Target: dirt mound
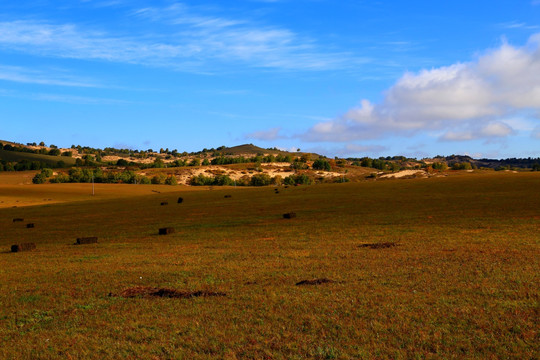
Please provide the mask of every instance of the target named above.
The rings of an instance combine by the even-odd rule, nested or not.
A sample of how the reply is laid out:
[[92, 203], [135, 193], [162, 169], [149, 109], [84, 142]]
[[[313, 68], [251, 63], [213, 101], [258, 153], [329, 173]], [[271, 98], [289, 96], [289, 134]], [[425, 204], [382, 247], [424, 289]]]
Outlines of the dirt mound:
[[145, 297], [149, 298], [154, 297], [181, 298], [208, 297], [226, 296], [226, 293], [220, 292], [215, 292], [203, 290], [193, 291], [180, 291], [175, 289], [167, 288], [158, 288], [142, 286], [137, 286], [135, 287], [127, 288], [123, 290], [118, 294], [109, 294], [109, 296], [117, 296], [126, 298], [141, 297]]
[[321, 278], [319, 279], [303, 280], [295, 284], [298, 286], [307, 285], [318, 285], [326, 283], [333, 283], [336, 281], [325, 278]]
[[372, 249], [390, 248], [391, 247], [397, 246], [397, 243], [393, 242], [384, 242], [382, 243], [367, 243], [359, 245], [359, 247], [368, 247]]

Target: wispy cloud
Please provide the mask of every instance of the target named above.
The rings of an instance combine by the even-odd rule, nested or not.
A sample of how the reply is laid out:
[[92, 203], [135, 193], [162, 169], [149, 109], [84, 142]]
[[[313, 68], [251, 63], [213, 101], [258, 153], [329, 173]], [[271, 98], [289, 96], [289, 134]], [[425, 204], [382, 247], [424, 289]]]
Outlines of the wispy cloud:
[[28, 99], [36, 101], [54, 102], [71, 104], [86, 105], [126, 105], [133, 103], [129, 101], [107, 98], [92, 97], [49, 93], [22, 93], [11, 90], [4, 90], [0, 89], [0, 96], [4, 97], [22, 99]]
[[46, 85], [64, 86], [73, 87], [101, 87], [100, 85], [89, 79], [84, 79], [73, 75], [51, 70], [45, 71], [34, 69], [30, 69], [17, 66], [10, 66], [0, 65], [0, 80], [5, 81], [24, 83]]
[[500, 27], [506, 29], [521, 29], [532, 30], [539, 29], [540, 27], [540, 26], [536, 25], [529, 25], [523, 22], [514, 21], [500, 24]]
[[253, 132], [246, 135], [245, 138], [250, 139], [266, 141], [271, 141], [276, 140], [282, 138], [284, 138], [284, 136], [280, 134], [281, 129], [280, 127], [276, 127], [271, 129], [267, 130]]
[[305, 141], [316, 141], [346, 142], [360, 139], [379, 138], [394, 134], [408, 135], [424, 131], [442, 133], [440, 140], [462, 141], [482, 138], [486, 139], [503, 138], [515, 133], [509, 122], [505, 122], [505, 118], [524, 113], [533, 113], [540, 110], [540, 34], [534, 34], [524, 47], [516, 47], [504, 42], [499, 48], [488, 51], [473, 62], [457, 64], [403, 75], [387, 92], [383, 102], [375, 104], [367, 100], [362, 100], [360, 106], [352, 109], [337, 119], [318, 123], [301, 136]]
[[[221, 66], [227, 66], [280, 69], [285, 70], [314, 70], [345, 69], [360, 64], [369, 62], [370, 58], [361, 58], [345, 52], [329, 52], [323, 46], [312, 39], [300, 35], [288, 29], [257, 24], [241, 19], [233, 19], [220, 16], [201, 14], [182, 3], [163, 8], [151, 7], [141, 8], [130, 13], [131, 20], [138, 24], [139, 33], [132, 32], [128, 34], [116, 33], [93, 29], [71, 23], [54, 23], [45, 21], [27, 20], [6, 21], [0, 22], [0, 49], [47, 57], [105, 61], [164, 67], [187, 71], [214, 71]], [[157, 23], [164, 32], [152, 33], [152, 23]]]

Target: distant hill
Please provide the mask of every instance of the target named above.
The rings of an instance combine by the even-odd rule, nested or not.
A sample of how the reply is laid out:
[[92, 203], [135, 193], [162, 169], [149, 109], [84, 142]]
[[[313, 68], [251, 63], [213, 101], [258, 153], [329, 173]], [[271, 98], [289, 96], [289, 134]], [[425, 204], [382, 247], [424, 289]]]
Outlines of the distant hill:
[[267, 149], [256, 146], [252, 144], [245, 144], [232, 147], [224, 148], [218, 151], [226, 155], [235, 156], [246, 155], [255, 156], [259, 154], [284, 155], [300, 156], [304, 154], [308, 154], [312, 160], [320, 157], [321, 156], [315, 153], [293, 152], [275, 149]]
[[264, 154], [271, 154], [276, 155], [280, 154], [285, 155], [289, 152], [272, 149], [266, 149], [256, 146], [252, 144], [245, 144], [232, 147], [227, 147], [220, 150], [224, 155], [243, 155], [247, 154], [251, 155]]
[[494, 169], [502, 167], [529, 168], [536, 164], [540, 164], [540, 158], [518, 158], [496, 159], [475, 159], [469, 156], [463, 155], [450, 155], [452, 156], [440, 157], [433, 159], [435, 161], [444, 161], [450, 166], [456, 163], [461, 163], [468, 162], [475, 166], [479, 168], [492, 168]]
[[29, 161], [38, 161], [52, 166], [56, 166], [59, 161], [63, 161], [66, 165], [71, 166], [75, 164], [75, 159], [70, 157], [62, 156], [54, 156], [48, 155], [23, 152], [12, 151], [0, 150], [0, 160], [11, 162], [19, 162], [24, 160]]

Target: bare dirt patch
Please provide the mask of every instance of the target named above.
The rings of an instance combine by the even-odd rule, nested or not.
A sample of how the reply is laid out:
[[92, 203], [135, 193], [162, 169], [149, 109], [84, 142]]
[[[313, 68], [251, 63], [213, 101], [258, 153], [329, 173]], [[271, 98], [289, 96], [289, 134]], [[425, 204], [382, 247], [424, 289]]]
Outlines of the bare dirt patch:
[[368, 247], [372, 249], [376, 249], [389, 248], [397, 246], [398, 244], [394, 242], [384, 242], [382, 243], [367, 243], [359, 245], [359, 247]]
[[295, 284], [298, 286], [309, 285], [319, 285], [327, 283], [334, 283], [335, 281], [330, 279], [324, 278], [319, 278], [317, 279], [303, 280]]
[[182, 291], [170, 288], [158, 288], [143, 286], [134, 286], [136, 287], [127, 288], [123, 290], [118, 294], [114, 294], [110, 293], [109, 296], [114, 296], [128, 298], [140, 297], [149, 298], [159, 297], [174, 298], [183, 298], [206, 297], [220, 297], [227, 296], [227, 294], [222, 292], [216, 292], [204, 290], [192, 291]]

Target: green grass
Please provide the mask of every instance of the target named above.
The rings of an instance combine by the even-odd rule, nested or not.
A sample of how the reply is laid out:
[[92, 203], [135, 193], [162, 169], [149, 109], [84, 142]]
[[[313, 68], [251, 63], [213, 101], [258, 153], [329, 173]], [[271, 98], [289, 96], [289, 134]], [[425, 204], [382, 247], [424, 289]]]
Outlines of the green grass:
[[71, 157], [63, 156], [55, 156], [40, 154], [21, 152], [12, 151], [0, 150], [0, 159], [10, 162], [18, 162], [23, 160], [32, 161], [39, 161], [48, 164], [52, 166], [56, 166], [58, 161], [62, 161], [67, 165], [75, 165], [75, 159]]
[[[0, 346], [0, 358], [63, 358], [250, 359], [495, 358], [533, 359], [539, 356], [538, 326], [539, 276], [540, 177], [536, 174], [490, 174], [457, 177], [290, 187], [275, 195], [272, 188], [219, 189], [210, 191], [183, 192], [0, 210], [0, 279], [0, 340], [9, 346]], [[119, 298], [107, 295], [137, 285], [226, 292], [226, 297], [182, 299]], [[11, 243], [36, 241], [37, 251], [25, 253], [8, 253]], [[336, 282], [315, 286], [294, 286], [299, 280], [326, 277]], [[398, 246], [385, 249], [359, 248], [360, 243], [397, 242]], [[99, 236], [99, 244], [82, 246], [71, 245], [81, 236]], [[24, 224], [10, 222], [15, 216], [37, 224], [35, 229], [25, 229]], [[158, 227], [175, 226], [176, 234], [157, 236]], [[282, 219], [283, 212], [297, 212], [296, 219]], [[183, 204], [175, 204], [178, 196], [185, 198]]]

